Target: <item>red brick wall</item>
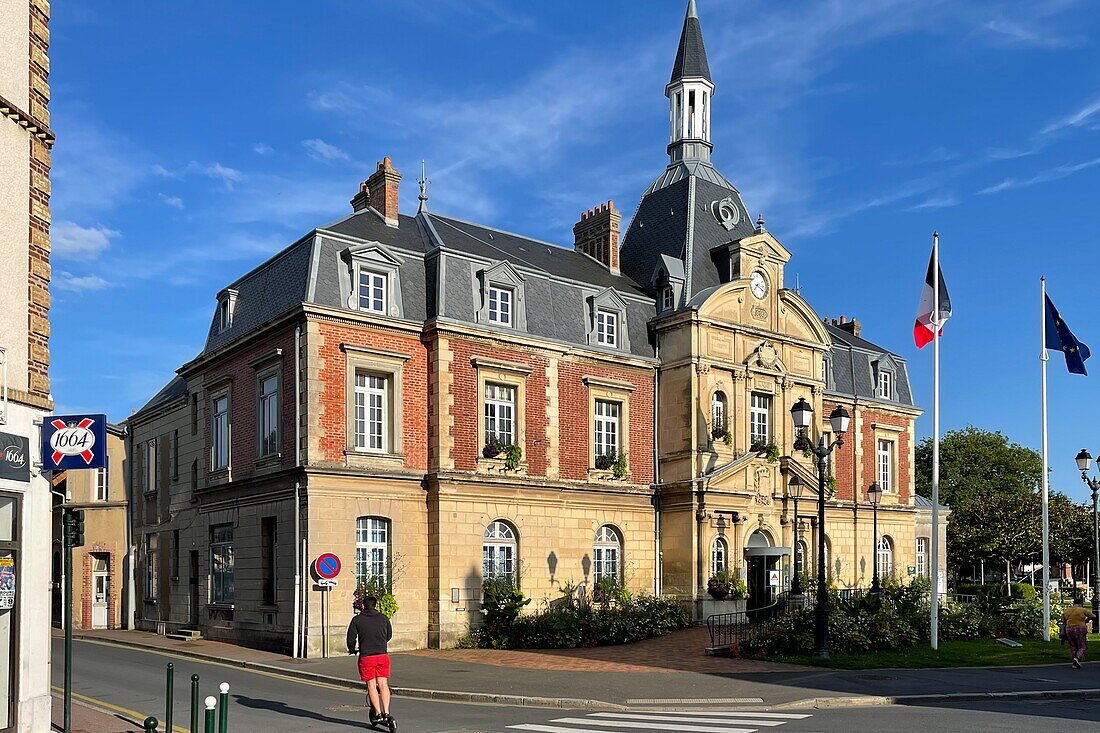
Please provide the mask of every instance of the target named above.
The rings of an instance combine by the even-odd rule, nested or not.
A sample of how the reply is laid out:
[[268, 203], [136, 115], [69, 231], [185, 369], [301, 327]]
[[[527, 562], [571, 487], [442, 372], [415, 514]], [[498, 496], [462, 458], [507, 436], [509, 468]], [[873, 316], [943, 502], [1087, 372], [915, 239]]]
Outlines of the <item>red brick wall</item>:
[[[861, 425], [862, 458], [860, 468], [863, 486], [855, 487], [854, 458], [855, 435], [850, 433], [844, 445], [832, 455], [833, 473], [837, 481], [837, 499], [849, 501], [855, 499], [865, 502], [867, 486], [877, 479], [877, 450], [875, 425], [887, 425], [902, 430], [883, 434], [884, 438], [894, 439], [895, 443], [895, 481], [899, 500], [903, 503], [908, 502], [912, 489], [911, 481], [913, 468], [910, 455], [913, 437], [909, 429], [910, 419], [884, 410], [858, 408]], [[838, 403], [826, 400], [823, 406], [823, 413], [829, 414]], [[852, 414], [853, 406], [849, 403], [840, 403]], [[854, 413], [852, 425], [856, 424]]]
[[428, 399], [427, 350], [418, 337], [398, 332], [349, 324], [320, 322], [320, 330], [323, 340], [320, 346], [323, 413], [321, 417], [322, 434], [321, 439], [322, 456], [325, 461], [344, 463], [344, 452], [348, 446], [347, 427], [347, 413], [349, 402], [346, 385], [347, 356], [340, 346], [346, 343], [410, 356], [403, 368], [403, 438], [406, 469], [427, 470], [427, 419]]
[[108, 554], [108, 570], [107, 629], [114, 629], [120, 627], [117, 616], [119, 605], [119, 592], [122, 586], [120, 573], [122, 569], [119, 560], [119, 556], [114, 543], [95, 543], [82, 549], [87, 550], [81, 554], [74, 553], [74, 563], [81, 562], [83, 579], [79, 590], [79, 607], [74, 608], [74, 621], [76, 628], [85, 630], [93, 628], [92, 611], [94, 597], [93, 554]]

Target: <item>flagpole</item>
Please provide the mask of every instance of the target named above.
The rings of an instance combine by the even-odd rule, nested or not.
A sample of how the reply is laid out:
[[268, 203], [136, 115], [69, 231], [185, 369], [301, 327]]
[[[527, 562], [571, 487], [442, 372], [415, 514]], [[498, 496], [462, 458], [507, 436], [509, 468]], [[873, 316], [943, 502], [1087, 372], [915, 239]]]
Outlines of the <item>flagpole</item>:
[[1043, 570], [1042, 574], [1043, 586], [1043, 640], [1050, 642], [1049, 549], [1049, 524], [1048, 505], [1049, 495], [1048, 472], [1048, 436], [1047, 367], [1048, 355], [1046, 347], [1046, 308], [1045, 275], [1041, 279], [1041, 350], [1040, 354], [1041, 370], [1042, 457], [1042, 554]]
[[938, 232], [933, 233], [933, 305], [932, 316], [934, 356], [933, 389], [933, 429], [934, 435], [932, 481], [932, 551], [931, 555], [932, 576], [930, 629], [931, 649], [938, 650], [939, 577], [939, 496], [940, 450], [939, 407], [940, 328], [939, 299], [940, 274], [938, 252]]

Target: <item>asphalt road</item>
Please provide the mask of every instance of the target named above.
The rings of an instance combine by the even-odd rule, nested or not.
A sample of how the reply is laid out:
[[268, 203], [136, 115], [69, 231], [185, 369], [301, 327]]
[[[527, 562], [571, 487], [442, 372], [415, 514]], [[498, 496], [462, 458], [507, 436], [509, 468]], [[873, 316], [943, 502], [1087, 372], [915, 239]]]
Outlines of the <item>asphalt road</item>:
[[[894, 706], [803, 711], [709, 712], [686, 708], [625, 713], [599, 713], [396, 699], [393, 707], [403, 733], [635, 733], [639, 731], [667, 731], [673, 733], [848, 733], [885, 730], [902, 733], [927, 733], [931, 731], [1001, 732], [1070, 731], [1100, 731], [1100, 700], [1078, 701], [998, 702], [918, 707]], [[175, 666], [175, 729], [184, 732], [188, 725], [189, 678], [194, 672], [201, 676], [202, 696], [215, 695], [221, 681], [231, 684], [230, 730], [236, 733], [297, 733], [307, 731], [343, 732], [368, 730], [362, 694], [311, 682], [283, 678], [255, 671], [175, 657], [161, 653], [74, 641], [74, 693], [80, 698], [131, 711], [136, 719], [151, 714], [163, 719], [165, 666], [170, 660]], [[60, 686], [63, 675], [61, 641], [53, 640], [54, 683]]]

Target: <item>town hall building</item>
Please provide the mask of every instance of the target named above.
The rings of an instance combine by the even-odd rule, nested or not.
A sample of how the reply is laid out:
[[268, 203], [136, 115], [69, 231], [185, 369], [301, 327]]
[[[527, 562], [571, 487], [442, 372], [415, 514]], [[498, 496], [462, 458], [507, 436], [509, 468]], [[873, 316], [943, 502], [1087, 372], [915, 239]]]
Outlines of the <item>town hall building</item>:
[[[715, 92], [694, 1], [690, 2], [666, 95], [670, 106], [669, 162], [645, 192], [624, 234], [621, 213], [610, 200], [580, 214], [570, 248], [432, 211], [423, 181], [416, 215], [397, 210], [402, 175], [387, 156], [354, 195], [348, 216], [311, 231], [219, 292], [205, 345], [128, 423], [133, 534], [137, 543], [135, 625], [170, 633], [189, 629], [211, 638], [309, 656], [339, 652], [356, 587], [392, 590], [399, 609], [393, 619], [396, 648], [452, 645], [480, 621], [481, 583], [490, 576], [512, 579], [535, 604], [610, 582], [699, 604], [715, 571], [736, 569], [750, 582], [749, 608], [767, 604], [815, 559], [818, 533], [824, 531], [829, 574], [838, 587], [867, 587], [876, 563], [884, 576], [929, 573], [928, 507], [914, 504], [914, 405], [904, 359], [864, 338], [857, 320], [822, 318], [784, 279], [792, 252], [749, 213], [737, 188], [712, 165], [711, 100]], [[813, 404], [821, 432], [834, 405], [843, 405], [853, 417], [844, 444], [831, 458], [826, 526], [815, 522], [817, 471], [795, 444], [789, 408], [802, 397]], [[323, 589], [311, 563], [322, 552], [334, 552], [345, 564], [334, 588]], [[877, 547], [865, 490], [875, 480], [883, 488]], [[797, 519], [788, 486], [795, 476], [808, 485]]]

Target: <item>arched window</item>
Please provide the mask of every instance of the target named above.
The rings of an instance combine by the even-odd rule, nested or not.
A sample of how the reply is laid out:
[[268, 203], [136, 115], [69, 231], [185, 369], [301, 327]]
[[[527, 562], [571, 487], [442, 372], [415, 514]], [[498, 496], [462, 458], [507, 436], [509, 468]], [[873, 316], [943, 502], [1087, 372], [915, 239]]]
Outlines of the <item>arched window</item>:
[[892, 576], [893, 572], [893, 548], [891, 539], [885, 535], [880, 538], [877, 551], [877, 566], [879, 578], [884, 579]]
[[712, 545], [711, 552], [711, 572], [712, 576], [724, 571], [728, 570], [728, 544], [724, 537], [716, 537]]
[[765, 532], [761, 530], [755, 530], [749, 537], [747, 545], [749, 547], [772, 547], [772, 542], [770, 536]]
[[916, 572], [919, 577], [929, 577], [928, 554], [928, 548], [929, 540], [925, 537], [918, 537], [916, 540], [916, 551], [915, 556]]
[[[826, 536], [824, 546], [824, 561], [827, 579], [834, 576], [834, 570], [831, 566], [831, 542], [828, 536]], [[816, 566], [811, 574], [815, 578], [818, 576]]]
[[517, 552], [517, 544], [515, 531], [503, 521], [498, 520], [492, 522], [487, 526], [483, 538], [483, 578], [488, 579], [495, 579], [508, 580], [514, 583], [516, 579], [515, 571]]
[[809, 572], [806, 566], [807, 548], [807, 543], [803, 540], [798, 540], [795, 546], [795, 573]]
[[594, 562], [594, 582], [598, 583], [605, 578], [617, 581], [621, 580], [621, 565], [622, 541], [618, 532], [609, 525], [603, 525], [597, 530], [594, 540], [593, 552]]
[[357, 587], [366, 588], [373, 585], [378, 589], [389, 589], [390, 553], [389, 547], [390, 531], [390, 523], [387, 518], [369, 517], [359, 517], [356, 521], [356, 538], [355, 575]]
[[712, 430], [714, 437], [718, 437], [726, 432], [728, 415], [727, 408], [727, 399], [725, 395], [722, 391], [716, 391], [712, 397], [711, 409], [712, 411]]

